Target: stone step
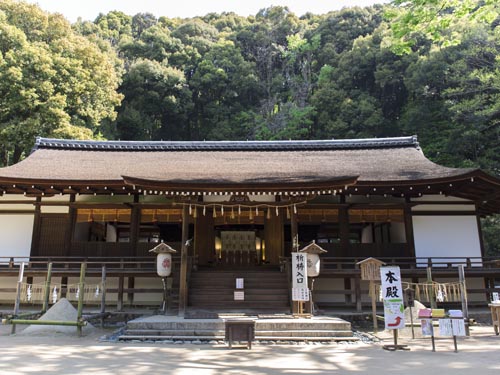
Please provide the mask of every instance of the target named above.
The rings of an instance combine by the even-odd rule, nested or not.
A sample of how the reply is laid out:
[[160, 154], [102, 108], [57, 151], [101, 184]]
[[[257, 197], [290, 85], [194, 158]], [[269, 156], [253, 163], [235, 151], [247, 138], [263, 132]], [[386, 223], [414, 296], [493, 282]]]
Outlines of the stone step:
[[[257, 332], [274, 331], [296, 331], [300, 330], [307, 331], [350, 331], [351, 327], [350, 323], [341, 319], [321, 319], [314, 321], [307, 319], [257, 319], [255, 326]], [[138, 319], [132, 320], [127, 323], [127, 330], [155, 330], [159, 331], [170, 330], [188, 330], [192, 331], [209, 330], [225, 330], [225, 319], [178, 319], [170, 321], [167, 317], [156, 320], [154, 318]], [[229, 318], [226, 320], [232, 320], [235, 318]]]
[[270, 331], [266, 331], [256, 330], [255, 334], [256, 338], [267, 337], [265, 338], [273, 337], [277, 338], [278, 337], [329, 337], [333, 336], [340, 337], [352, 337], [352, 331], [350, 330], [294, 330]]
[[171, 322], [167, 321], [150, 321], [132, 320], [127, 323], [127, 331], [134, 330], [162, 331], [164, 330], [187, 331], [185, 330], [194, 331], [200, 331], [205, 330], [216, 331], [225, 330], [225, 325], [224, 321], [218, 319], [210, 320], [203, 320], [193, 319], [192, 321], [186, 320], [180, 322], [174, 321]]
[[183, 329], [175, 330], [177, 329], [169, 330], [142, 330], [128, 329], [122, 334], [128, 336], [145, 336], [168, 337], [173, 337], [184, 336], [182, 337], [191, 336], [206, 336], [204, 337], [222, 336], [222, 338], [225, 334], [225, 330], [215, 330], [205, 329], [195, 330]]
[[[165, 341], [169, 340], [176, 341], [201, 341], [199, 340], [208, 341], [224, 341], [225, 339], [224, 335], [216, 336], [153, 336], [155, 335], [147, 336], [120, 335], [117, 340], [124, 341]], [[256, 337], [255, 340], [260, 341], [269, 341], [277, 343], [282, 343], [286, 341], [319, 341], [323, 342], [330, 341], [334, 342], [337, 341], [356, 341], [360, 340], [356, 337], [333, 336], [323, 337], [312, 336], [296, 337], [287, 337], [263, 336], [261, 337]]]
[[[256, 329], [255, 336], [258, 339], [262, 337], [270, 338], [271, 337], [275, 338], [284, 337], [333, 337], [331, 336], [340, 337], [352, 337], [352, 331], [348, 330], [298, 330], [264, 331]], [[212, 337], [217, 336], [224, 337], [225, 333], [225, 329], [219, 330], [209, 330], [205, 329], [193, 330], [174, 330], [143, 330], [127, 329], [122, 335], [140, 337], [138, 336], [173, 337], [199, 336]]]

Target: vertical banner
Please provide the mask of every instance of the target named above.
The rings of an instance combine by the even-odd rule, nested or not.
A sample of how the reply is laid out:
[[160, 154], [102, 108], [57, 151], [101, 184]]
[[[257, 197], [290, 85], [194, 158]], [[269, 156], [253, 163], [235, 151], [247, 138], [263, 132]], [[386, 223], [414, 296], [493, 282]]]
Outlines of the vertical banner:
[[403, 293], [401, 279], [400, 269], [398, 266], [380, 267], [381, 283], [381, 293], [383, 298], [385, 326], [386, 329], [401, 329], [405, 327]]
[[292, 301], [309, 301], [309, 292], [307, 278], [307, 254], [303, 253], [295, 252], [291, 252], [292, 260]]

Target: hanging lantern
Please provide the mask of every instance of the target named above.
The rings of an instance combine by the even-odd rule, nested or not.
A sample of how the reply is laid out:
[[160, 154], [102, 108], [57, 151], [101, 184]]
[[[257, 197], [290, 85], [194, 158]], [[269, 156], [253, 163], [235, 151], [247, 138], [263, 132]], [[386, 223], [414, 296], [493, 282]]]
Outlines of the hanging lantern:
[[322, 248], [313, 241], [312, 243], [303, 248], [299, 252], [307, 253], [307, 277], [315, 277], [319, 276], [320, 270], [320, 259], [319, 254], [328, 252]]
[[164, 243], [161, 243], [149, 251], [157, 254], [157, 274], [161, 277], [166, 277], [170, 276], [172, 269], [172, 253], [176, 253], [177, 251]]

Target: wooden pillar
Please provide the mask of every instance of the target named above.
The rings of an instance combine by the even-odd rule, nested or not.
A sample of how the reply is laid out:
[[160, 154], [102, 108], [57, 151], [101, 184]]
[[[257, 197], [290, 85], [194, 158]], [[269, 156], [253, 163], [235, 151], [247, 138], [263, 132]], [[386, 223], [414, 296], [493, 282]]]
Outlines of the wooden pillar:
[[483, 237], [482, 228], [480, 217], [477, 213], [477, 206], [476, 208], [476, 218], [478, 231], [478, 235], [480, 244], [481, 257], [484, 257], [485, 255], [485, 250]]
[[[298, 227], [297, 213], [295, 211], [295, 207], [294, 207], [289, 210], [291, 211], [290, 216], [291, 238], [292, 247], [291, 252], [298, 252], [299, 248], [299, 244]], [[300, 302], [292, 301], [292, 314], [299, 314], [300, 307]], [[291, 271], [294, 272], [294, 270]]]
[[342, 204], [339, 208], [338, 212], [339, 212], [338, 216], [339, 222], [339, 237], [341, 250], [341, 254], [338, 256], [350, 256], [349, 246], [350, 248], [349, 233], [349, 224], [348, 205], [344, 203], [346, 203], [345, 196], [341, 194], [340, 199], [340, 203]]
[[30, 254], [32, 256], [39, 256], [40, 229], [41, 231], [41, 197], [37, 197], [36, 199], [34, 217], [33, 229]]
[[72, 246], [73, 236], [76, 224], [77, 210], [73, 205], [76, 201], [75, 194], [70, 194], [69, 216], [67, 230], [65, 236], [65, 252], [66, 256], [70, 256], [72, 252]]
[[139, 204], [139, 194], [134, 194], [134, 200], [131, 212], [130, 233], [130, 241], [129, 245], [130, 247], [128, 256], [138, 256], [138, 251], [137, 246], [139, 238], [140, 231], [141, 213], [141, 208]]
[[356, 311], [358, 312], [362, 312], [361, 290], [361, 280], [359, 275], [356, 275], [354, 280], [355, 282], [355, 293], [356, 307]]
[[292, 252], [297, 252], [299, 249], [298, 225], [297, 217], [297, 213], [295, 213], [294, 209], [291, 209], [290, 219], [291, 233]]
[[123, 309], [123, 303], [124, 283], [124, 276], [122, 275], [120, 275], [118, 279], [118, 287], [117, 306], [117, 311], [122, 311]]
[[350, 293], [352, 288], [351, 285], [351, 278], [349, 277], [345, 278], [344, 279], [344, 290], [349, 292], [349, 294], [346, 293], [345, 296], [345, 303], [348, 304], [352, 303], [353, 301], [352, 294]]
[[178, 317], [184, 317], [186, 311], [187, 303], [188, 286], [187, 285], [188, 259], [188, 249], [187, 245], [189, 225], [189, 217], [188, 206], [184, 204], [182, 212], [182, 238], [181, 255], [179, 295], [179, 304]]
[[128, 288], [127, 295], [127, 299], [129, 306], [132, 306], [134, 302], [134, 293], [133, 291], [135, 287], [135, 278], [131, 276], [129, 276], [128, 279], [127, 290]]
[[404, 207], [404, 214], [405, 234], [408, 254], [404, 256], [416, 257], [415, 247], [413, 227], [413, 222], [411, 206], [409, 203], [409, 199]]

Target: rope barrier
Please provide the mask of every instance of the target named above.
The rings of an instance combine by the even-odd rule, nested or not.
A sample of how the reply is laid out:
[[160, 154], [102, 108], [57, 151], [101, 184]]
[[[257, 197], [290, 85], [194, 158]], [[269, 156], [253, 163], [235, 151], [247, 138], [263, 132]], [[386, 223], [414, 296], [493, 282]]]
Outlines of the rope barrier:
[[[46, 286], [45, 284], [34, 284], [22, 283], [21, 288], [21, 302], [34, 304], [43, 302], [44, 294]], [[78, 301], [81, 292], [80, 289], [79, 284], [69, 284], [65, 285], [61, 284], [55, 284], [51, 283], [49, 297], [50, 301], [54, 304], [61, 298], [61, 292], [64, 287], [66, 290], [66, 298], [70, 301]], [[96, 284], [86, 284], [83, 291], [83, 297], [86, 302], [99, 300], [102, 293], [102, 283]]]

